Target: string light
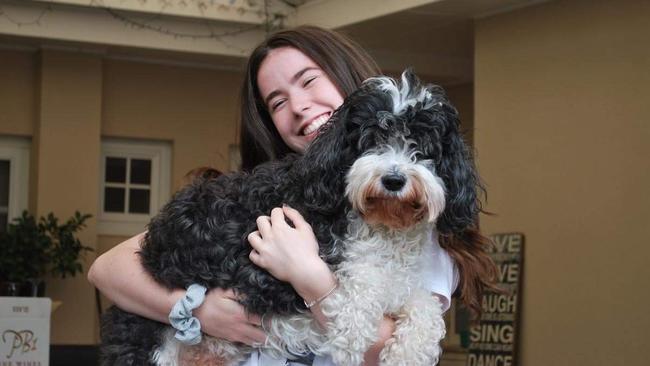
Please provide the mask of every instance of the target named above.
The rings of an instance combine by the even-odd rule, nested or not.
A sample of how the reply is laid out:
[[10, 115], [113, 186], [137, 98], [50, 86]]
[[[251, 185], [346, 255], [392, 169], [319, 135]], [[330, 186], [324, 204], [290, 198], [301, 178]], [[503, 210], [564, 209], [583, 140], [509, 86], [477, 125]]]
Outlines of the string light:
[[[118, 11], [106, 5], [103, 0], [89, 0], [88, 5], [101, 9], [117, 20], [132, 28], [156, 32], [178, 39], [190, 39], [194, 40], [205, 39], [214, 39], [231, 48], [238, 48], [224, 41], [224, 37], [230, 37], [259, 29], [263, 29], [268, 33], [283, 26], [285, 15], [278, 13], [270, 13], [269, 9], [268, 0], [263, 0], [260, 6], [256, 0], [227, 0], [227, 4], [222, 1], [210, 0], [179, 0], [175, 3], [171, 0], [138, 0], [142, 6], [150, 2], [157, 1], [160, 6], [159, 12], [142, 20], [144, 16], [134, 17], [127, 12]], [[177, 31], [160, 25], [154, 25], [155, 22], [160, 21], [166, 16], [165, 11], [175, 5], [186, 7], [190, 6], [190, 2], [195, 5], [202, 17], [200, 21], [209, 30], [202, 33], [193, 33]], [[206, 17], [205, 13], [211, 7], [219, 11], [236, 11], [241, 15], [252, 13], [265, 21], [261, 24], [256, 24], [229, 31], [216, 31], [214, 22]], [[43, 18], [53, 10], [50, 4], [44, 6], [39, 14], [34, 20], [26, 21], [17, 20], [6, 12], [0, 4], [0, 17], [4, 17], [10, 22], [18, 27], [35, 25], [40, 26]], [[246, 1], [247, 6], [235, 6], [238, 1]], [[289, 6], [296, 7], [285, 1], [279, 0]], [[245, 52], [242, 48], [238, 50]]]
[[11, 23], [18, 27], [35, 25], [40, 26], [42, 18], [48, 13], [53, 11], [50, 5], [46, 5], [41, 11], [37, 17], [30, 21], [24, 21], [18, 20], [5, 11], [5, 10], [0, 3], [0, 17], [7, 19]]

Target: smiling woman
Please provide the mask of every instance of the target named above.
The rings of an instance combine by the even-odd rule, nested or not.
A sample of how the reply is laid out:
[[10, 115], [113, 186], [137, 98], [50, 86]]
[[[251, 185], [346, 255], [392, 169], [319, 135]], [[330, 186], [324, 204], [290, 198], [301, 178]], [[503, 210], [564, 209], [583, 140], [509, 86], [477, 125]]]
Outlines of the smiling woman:
[[292, 150], [298, 152], [304, 152], [307, 146], [317, 135], [318, 128], [326, 122], [334, 111], [343, 103], [343, 96], [329, 78], [315, 62], [301, 52], [292, 47], [283, 47], [270, 51], [266, 58], [262, 63], [258, 73], [258, 81], [259, 91], [263, 98], [275, 126], [286, 145]]
[[[277, 78], [283, 78], [288, 84], [309, 92], [307, 96], [314, 96], [317, 91], [319, 98], [318, 102], [322, 103], [321, 90], [327, 90], [326, 105], [318, 107], [322, 115], [330, 110], [335, 109], [342, 103], [342, 99], [354, 92], [365, 79], [381, 74], [380, 70], [372, 58], [359, 46], [340, 34], [316, 27], [303, 26], [274, 34], [256, 48], [249, 58], [246, 77], [242, 89], [240, 110], [241, 120], [241, 129], [240, 142], [243, 170], [249, 170], [262, 162], [281, 158], [288, 153], [295, 151], [280, 133], [276, 123], [282, 119], [272, 108], [291, 109], [282, 106], [282, 99], [290, 98], [293, 104], [302, 103], [301, 99], [304, 95], [279, 95], [288, 92], [279, 85], [274, 87], [271, 83]], [[308, 126], [310, 121], [303, 120], [297, 122], [298, 134], [306, 132], [313, 133], [317, 125]], [[304, 116], [310, 118], [321, 117], [310, 113]], [[266, 80], [258, 80], [266, 77], [265, 72], [270, 74]], [[305, 140], [296, 136], [297, 143]], [[324, 123], [325, 119], [311, 122]], [[290, 83], [295, 76], [295, 83]], [[275, 104], [270, 104], [272, 98]], [[306, 146], [304, 142], [300, 146]]]
[[[367, 79], [380, 74], [378, 67], [363, 49], [338, 33], [315, 27], [304, 26], [274, 33], [253, 51], [248, 62], [240, 102], [240, 148], [243, 170], [250, 170], [264, 162], [281, 159], [289, 153], [303, 153], [335, 110]], [[277, 279], [288, 283], [305, 302], [315, 305], [309, 308], [312, 316], [325, 328], [328, 320], [321, 310], [319, 302], [329, 295], [336, 284], [336, 279], [330, 269], [317, 254], [319, 246], [310, 223], [306, 222], [300, 213], [287, 207], [277, 207], [265, 215], [256, 218], [256, 230], [247, 237], [252, 249], [248, 259]], [[144, 233], [118, 245], [97, 259], [89, 275], [90, 280], [110, 299], [124, 310], [162, 322], [167, 322], [167, 316], [176, 303], [186, 295], [185, 289], [167, 289], [146, 275], [137, 253]], [[477, 286], [462, 295], [473, 302], [491, 279], [490, 268], [466, 260], [448, 243], [441, 248], [438, 235], [431, 235], [429, 255], [422, 256], [422, 279], [426, 278], [426, 290], [441, 301], [444, 311], [448, 307], [459, 278]], [[205, 295], [205, 301], [194, 310], [201, 332], [214, 337], [250, 345], [263, 344], [266, 337], [259, 314], [246, 314], [232, 289], [212, 288]], [[364, 365], [376, 365], [386, 341], [392, 337], [395, 321], [386, 315], [380, 322], [376, 342], [365, 354]], [[254, 352], [243, 365], [250, 366], [274, 364], [285, 364], [285, 360], [264, 360], [264, 353]], [[333, 365], [332, 360], [326, 356], [316, 356], [313, 365]], [[478, 242], [476, 252], [481, 259], [483, 249]], [[296, 226], [286, 225], [286, 217]]]

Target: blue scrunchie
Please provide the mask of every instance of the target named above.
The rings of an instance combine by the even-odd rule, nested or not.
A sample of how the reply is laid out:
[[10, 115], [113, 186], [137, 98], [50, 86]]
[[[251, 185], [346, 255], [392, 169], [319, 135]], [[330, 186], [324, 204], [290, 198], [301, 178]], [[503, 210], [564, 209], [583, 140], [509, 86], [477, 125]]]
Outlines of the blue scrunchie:
[[187, 289], [185, 296], [176, 303], [169, 314], [170, 325], [176, 329], [175, 338], [181, 342], [188, 345], [193, 345], [198, 344], [201, 340], [202, 335], [200, 322], [197, 318], [192, 316], [192, 310], [197, 308], [203, 303], [207, 289], [199, 284], [192, 284]]

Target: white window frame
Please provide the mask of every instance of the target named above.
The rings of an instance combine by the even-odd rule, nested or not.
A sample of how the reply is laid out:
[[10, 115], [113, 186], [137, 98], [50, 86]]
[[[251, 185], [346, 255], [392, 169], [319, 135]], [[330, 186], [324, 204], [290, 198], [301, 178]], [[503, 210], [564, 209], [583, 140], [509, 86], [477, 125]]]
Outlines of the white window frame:
[[[171, 145], [167, 143], [141, 140], [107, 139], [103, 139], [101, 148], [100, 165], [99, 204], [98, 234], [103, 235], [120, 235], [131, 236], [143, 232], [146, 225], [170, 197], [171, 167]], [[105, 165], [107, 156], [131, 159], [151, 159], [150, 214], [114, 213], [104, 212]], [[126, 208], [130, 202], [125, 201]]]
[[10, 223], [15, 218], [20, 216], [24, 210], [28, 210], [29, 175], [30, 149], [31, 141], [27, 138], [0, 136], [0, 160], [10, 160], [10, 172], [8, 209], [7, 222]]

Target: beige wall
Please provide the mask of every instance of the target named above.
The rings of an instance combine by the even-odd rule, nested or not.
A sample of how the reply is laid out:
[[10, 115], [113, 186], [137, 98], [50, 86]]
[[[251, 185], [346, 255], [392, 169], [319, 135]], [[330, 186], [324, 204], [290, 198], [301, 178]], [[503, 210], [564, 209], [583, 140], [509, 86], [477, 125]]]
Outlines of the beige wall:
[[449, 99], [456, 108], [458, 110], [461, 123], [461, 131], [462, 131], [466, 141], [469, 145], [473, 145], [474, 115], [474, 105], [473, 84], [461, 84], [459, 85], [445, 87], [446, 92]]
[[104, 102], [102, 132], [102, 136], [141, 138], [164, 140], [173, 142], [173, 158], [172, 167], [173, 187], [178, 187], [186, 173], [197, 166], [212, 166], [222, 170], [228, 170], [228, 145], [236, 142], [236, 122], [238, 93], [242, 77], [239, 73], [110, 60], [105, 62], [104, 75]]
[[[35, 150], [36, 173], [31, 179], [36, 181], [36, 190], [33, 194], [37, 215], [45, 215], [53, 211], [64, 221], [77, 210], [97, 216], [98, 194], [101, 110], [102, 62], [100, 57], [51, 51], [43, 51], [40, 64], [39, 112], [34, 134]], [[93, 290], [82, 275], [72, 278], [48, 281], [48, 291], [53, 299], [63, 301], [63, 306], [52, 315], [51, 334], [54, 343], [87, 343], [94, 335], [93, 323], [95, 318]], [[92, 219], [78, 237], [87, 246], [95, 248], [97, 236], [96, 221]]]
[[[32, 156], [30, 182], [30, 208], [39, 215], [52, 211], [63, 220], [77, 209], [95, 216], [80, 236], [83, 243], [97, 250], [86, 258], [85, 270], [95, 257], [126, 238], [118, 236], [98, 236], [96, 226], [98, 206], [100, 147], [102, 137], [167, 141], [172, 145], [172, 192], [182, 184], [184, 175], [194, 167], [209, 165], [224, 170], [228, 169], [228, 146], [236, 142], [237, 100], [241, 74], [211, 69], [107, 59], [97, 55], [57, 51], [30, 52], [17, 50], [0, 50], [0, 134], [32, 137]], [[52, 317], [52, 344], [96, 344], [98, 326], [92, 287], [81, 274], [73, 279], [48, 281], [47, 295], [64, 303]]]
[[479, 167], [488, 186], [489, 200], [487, 209], [498, 215], [483, 218], [483, 228], [489, 233], [522, 231], [527, 237], [525, 263], [520, 365], [647, 365], [650, 293], [649, 288], [650, 188], [650, 54], [649, 1], [600, 1], [580, 0], [551, 2], [478, 21], [476, 29], [475, 92], [475, 144], [479, 152]]
[[30, 52], [0, 49], [0, 134], [9, 135], [31, 136], [33, 132], [33, 128], [35, 120], [36, 90], [36, 59], [34, 52]]

